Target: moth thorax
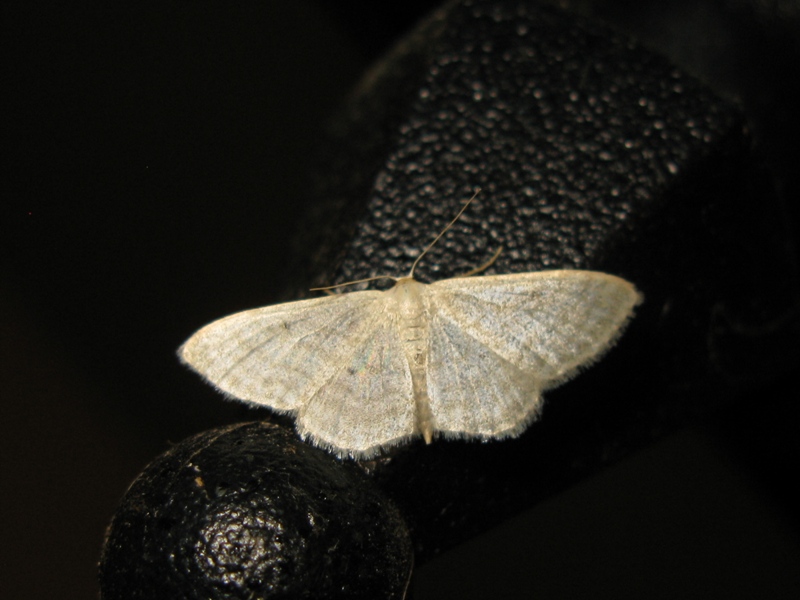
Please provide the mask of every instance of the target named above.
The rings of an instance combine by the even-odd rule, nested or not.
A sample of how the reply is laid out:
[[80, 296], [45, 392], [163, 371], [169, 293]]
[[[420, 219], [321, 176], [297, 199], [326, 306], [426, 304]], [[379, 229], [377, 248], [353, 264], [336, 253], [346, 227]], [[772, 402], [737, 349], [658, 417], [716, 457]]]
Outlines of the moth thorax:
[[403, 278], [398, 281], [394, 288], [390, 291], [396, 303], [398, 333], [403, 344], [412, 369], [424, 367], [427, 355], [428, 337], [428, 327], [424, 297], [424, 290], [425, 284], [420, 283], [411, 278]]

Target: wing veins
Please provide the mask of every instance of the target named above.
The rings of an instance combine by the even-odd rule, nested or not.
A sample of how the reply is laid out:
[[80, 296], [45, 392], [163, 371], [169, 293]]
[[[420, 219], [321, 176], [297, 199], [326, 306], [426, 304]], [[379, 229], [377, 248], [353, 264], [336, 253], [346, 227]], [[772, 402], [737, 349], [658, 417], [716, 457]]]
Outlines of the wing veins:
[[[535, 367], [526, 368], [515, 363], [510, 359], [502, 355], [495, 346], [478, 336], [467, 328], [463, 328], [460, 323], [445, 311], [440, 310], [436, 313], [450, 324], [461, 327], [462, 333], [482, 346], [490, 350], [494, 355], [524, 372], [534, 371]], [[509, 327], [505, 329], [507, 336], [519, 343], [518, 348], [528, 356], [534, 355], [550, 368], [558, 363], [545, 353], [536, 352], [533, 347], [535, 339], [527, 339], [523, 336], [518, 336], [511, 333], [516, 328]], [[487, 304], [495, 309], [498, 314], [515, 316], [522, 312], [526, 313], [534, 327], [541, 329], [540, 321], [542, 320], [529, 313], [536, 311], [533, 307], [522, 311], [509, 310], [501, 305], [484, 301], [469, 294], [461, 294], [473, 304], [482, 308]], [[480, 318], [468, 321], [470, 325], [481, 322]], [[474, 327], [474, 331], [480, 331], [480, 327]]]
[[[306, 339], [319, 333], [327, 328], [331, 331], [321, 340], [321, 344], [330, 339], [338, 325], [345, 321], [351, 315], [345, 311], [334, 323], [329, 322], [325, 322], [319, 327], [291, 340], [284, 348], [282, 355], [285, 356], [300, 345]], [[231, 372], [236, 370], [241, 364], [268, 346], [270, 342], [281, 336], [280, 330], [279, 330], [271, 336], [249, 350], [235, 361], [225, 372], [220, 375], [220, 380], [225, 379]], [[262, 332], [256, 332], [250, 339], [257, 337]], [[273, 327], [281, 327], [280, 323], [273, 323]], [[311, 317], [306, 317], [298, 321], [307, 321]]]
[[[458, 324], [448, 320], [449, 327], [438, 327], [439, 344], [446, 341], [448, 353], [442, 347], [443, 357], [448, 355], [456, 360], [449, 361], [456, 365], [466, 362], [471, 364], [470, 352], [464, 350], [472, 348], [475, 354], [480, 355], [481, 350], [491, 355], [492, 365], [497, 371], [509, 374], [517, 384], [512, 388], [516, 393], [509, 395], [506, 390], [496, 385], [484, 385], [492, 379], [486, 377], [485, 369], [480, 369], [473, 373], [468, 370], [458, 370], [457, 385], [444, 392], [437, 393], [434, 410], [437, 428], [446, 433], [481, 437], [499, 435], [513, 435], [513, 431], [528, 419], [532, 413], [528, 410], [519, 418], [514, 418], [514, 406], [529, 409], [535, 407], [539, 383], [531, 370], [523, 369], [485, 344], [472, 345], [460, 343], [456, 340], [456, 336], [466, 336], [475, 339], [467, 334]], [[437, 421], [442, 415], [439, 410], [452, 411], [453, 406], [471, 406], [476, 415], [467, 422], [460, 422], [455, 429], [442, 428], [443, 423]], [[488, 397], [495, 401], [488, 406], [489, 410], [483, 410], [485, 403], [477, 400], [483, 397]], [[526, 401], [528, 393], [534, 406], [527, 406]], [[497, 430], [502, 422], [506, 425], [501, 431]], [[469, 386], [470, 397], [464, 387], [465, 384]], [[505, 399], [510, 403], [496, 402]], [[457, 389], [457, 395], [449, 395]], [[483, 365], [482, 361], [473, 364]], [[435, 380], [432, 374], [430, 380]]]
[[[311, 405], [318, 396], [321, 389], [328, 385], [343, 371], [351, 367], [353, 358], [355, 357], [359, 350], [363, 349], [363, 344], [352, 344], [352, 352], [346, 355], [346, 361], [343, 356], [338, 369], [332, 369], [330, 374], [324, 381], [315, 391], [306, 404], [305, 408]], [[363, 331], [363, 335], [359, 336], [359, 343], [369, 338], [369, 334], [374, 332], [379, 327], [375, 327], [375, 322], [380, 320], [381, 313], [377, 312], [370, 320], [370, 327], [364, 327]]]

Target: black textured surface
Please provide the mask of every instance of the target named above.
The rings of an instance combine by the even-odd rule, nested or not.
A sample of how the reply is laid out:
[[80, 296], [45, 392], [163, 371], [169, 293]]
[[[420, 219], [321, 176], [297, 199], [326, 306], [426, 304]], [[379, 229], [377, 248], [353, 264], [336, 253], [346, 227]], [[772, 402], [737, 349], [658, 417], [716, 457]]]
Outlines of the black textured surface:
[[[792, 264], [781, 251], [786, 240], [774, 233], [781, 227], [767, 181], [755, 158], [740, 113], [664, 60], [619, 36], [552, 9], [509, 1], [454, 2], [426, 22], [369, 75], [334, 130], [335, 159], [319, 180], [316, 210], [297, 255], [311, 258], [305, 269], [316, 269], [338, 256], [337, 275], [315, 283], [333, 283], [385, 274], [400, 275], [477, 186], [484, 190], [472, 208], [420, 265], [421, 281], [454, 276], [484, 262], [499, 245], [505, 249], [489, 272], [515, 272], [568, 267], [604, 270], [629, 278], [644, 292], [646, 301], [622, 342], [602, 363], [547, 398], [543, 419], [516, 440], [483, 444], [440, 441], [429, 447], [418, 443], [367, 465], [380, 485], [400, 505], [409, 524], [419, 563], [528, 507], [731, 399], [788, 364], [770, 322], [781, 318], [791, 305]], [[137, 564], [139, 552], [105, 557], [105, 565]], [[265, 499], [280, 499], [281, 489], [261, 488]], [[307, 540], [310, 547], [331, 545], [329, 536]], [[180, 538], [164, 542], [167, 549], [187, 543]], [[198, 581], [213, 580], [208, 573], [193, 573]], [[193, 572], [179, 563], [173, 573]]]
[[[348, 250], [349, 237], [364, 216], [374, 182], [427, 65], [418, 43], [407, 46], [420, 70], [404, 85], [378, 93], [368, 92], [354, 107], [369, 120], [342, 125], [333, 148], [343, 160], [309, 171], [309, 157], [322, 138], [319, 124], [379, 48], [387, 48], [436, 2], [317, 2], [144, 2], [110, 4], [97, 11], [83, 4], [10, 0], [3, 10], [7, 110], [3, 200], [0, 204], [0, 379], [3, 383], [0, 464], [7, 489], [0, 497], [5, 538], [0, 598], [95, 597], [97, 589], [96, 565], [104, 530], [126, 485], [172, 441], [224, 424], [257, 418], [259, 414], [227, 401], [177, 363], [174, 350], [199, 325], [231, 312], [305, 294], [311, 280], [331, 282], [346, 251], [353, 257], [343, 269], [382, 272], [393, 246]], [[744, 116], [724, 104], [733, 126], [697, 143], [678, 177], [667, 174], [663, 196], [653, 196], [653, 218], [636, 225], [641, 203], [631, 208], [629, 225], [588, 263], [617, 271], [647, 286], [648, 302], [631, 330], [606, 360], [547, 399], [544, 420], [535, 425], [543, 456], [524, 454], [472, 465], [493, 446], [442, 445], [413, 449], [385, 473], [428, 555], [499, 520], [504, 526], [445, 554], [470, 554], [469, 566], [431, 561], [422, 566], [430, 597], [470, 573], [481, 576], [472, 597], [748, 598], [763, 596], [798, 574], [798, 405], [791, 393], [797, 313], [784, 313], [781, 288], [796, 276], [786, 230], [798, 231], [800, 131], [800, 16], [796, 0], [552, 1], [590, 9], [577, 28], [629, 44], [596, 24], [604, 17], [642, 41], [651, 67], [664, 74], [675, 64], [690, 96], [739, 98]], [[318, 223], [327, 245], [287, 246], [315, 183], [321, 205], [333, 198], [344, 208]], [[703, 414], [697, 431], [704, 443], [686, 443], [686, 435], [659, 437], [692, 418], [691, 409]], [[782, 206], [752, 173], [763, 150]], [[486, 243], [463, 264], [483, 262], [494, 243], [453, 233], [448, 244]], [[628, 396], [619, 384], [633, 377], [661, 398]], [[441, 254], [425, 264], [422, 276], [436, 279], [453, 254]], [[302, 270], [286, 268], [296, 253], [318, 257]], [[409, 233], [426, 243], [424, 228], [436, 229], [419, 215]], [[453, 459], [423, 477], [439, 452], [453, 452]], [[526, 505], [534, 526], [506, 516]], [[457, 203], [457, 192], [441, 210], [442, 221]], [[408, 220], [387, 220], [388, 237]], [[597, 473], [643, 444], [650, 447]], [[539, 545], [535, 552], [517, 544], [516, 536]], [[584, 156], [569, 167], [581, 175]], [[772, 226], [769, 214], [786, 209]], [[605, 75], [621, 78], [613, 64]], [[414, 239], [402, 253], [418, 251]], [[402, 268], [409, 257], [391, 257]]]
[[413, 562], [409, 537], [399, 513], [353, 465], [342, 465], [328, 455], [298, 441], [284, 428], [264, 422], [227, 427], [202, 433], [179, 444], [150, 464], [128, 490], [109, 528], [100, 566], [101, 595], [106, 600], [206, 598], [211, 599], [303, 598], [403, 598]]
[[418, 269], [419, 279], [446, 278], [480, 264], [501, 243], [505, 249], [492, 272], [514, 272], [547, 268], [599, 266], [620, 239], [628, 245], [637, 220], [656, 218], [669, 199], [666, 193], [704, 167], [701, 163], [743, 139], [741, 114], [665, 60], [607, 29], [535, 3], [499, 2], [455, 3], [434, 15], [365, 78], [361, 92], [348, 103], [348, 115], [337, 124], [330, 159], [338, 161], [320, 198], [334, 198], [322, 231], [357, 229], [351, 242], [307, 243], [302, 247], [345, 256], [336, 282], [379, 274], [405, 274], [417, 253], [442, 227], [477, 186], [485, 191], [448, 237]]
[[339, 260], [335, 278], [317, 278], [316, 283], [334, 283], [385, 274], [405, 275], [417, 253], [444, 225], [477, 186], [484, 191], [446, 238], [422, 261], [417, 272], [422, 281], [450, 277], [483, 263], [499, 245], [505, 248], [489, 274], [569, 267], [603, 270], [626, 277], [644, 292], [645, 302], [619, 346], [601, 363], [561, 389], [547, 395], [543, 418], [517, 440], [482, 445], [449, 443], [412, 447], [377, 467], [379, 481], [402, 505], [411, 523], [419, 560], [428, 557], [738, 397], [797, 362], [788, 350], [790, 317], [797, 287], [796, 268], [776, 196], [756, 155], [740, 112], [669, 62], [603, 27], [534, 3], [477, 1], [451, 3], [427, 21], [371, 71], [335, 129], [332, 176], [323, 178], [317, 204], [322, 239], [304, 239], [304, 247], [320, 251], [297, 255]]

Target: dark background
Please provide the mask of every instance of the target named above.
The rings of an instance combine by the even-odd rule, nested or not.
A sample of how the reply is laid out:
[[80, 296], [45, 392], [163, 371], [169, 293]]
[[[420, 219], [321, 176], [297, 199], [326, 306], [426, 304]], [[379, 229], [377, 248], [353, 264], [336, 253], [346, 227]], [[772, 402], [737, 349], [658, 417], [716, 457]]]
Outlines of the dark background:
[[[12, 2], [2, 6], [3, 96], [11, 101], [3, 115], [4, 152], [0, 217], [0, 431], [3, 598], [83, 598], [96, 596], [95, 567], [105, 526], [126, 486], [153, 457], [193, 432], [253, 417], [247, 409], [226, 402], [178, 363], [174, 351], [198, 326], [232, 311], [272, 302], [292, 275], [284, 269], [290, 236], [302, 223], [310, 155], [327, 119], [366, 67], [436, 2], [306, 2], [140, 2], [135, 4]], [[800, 591], [800, 550], [797, 513], [789, 501], [797, 467], [796, 425], [777, 385], [745, 399], [536, 507], [527, 514], [419, 568], [414, 586], [416, 598], [453, 597], [791, 597]], [[695, 2], [691, 3], [561, 2], [586, 12], [603, 14], [743, 106], [762, 150], [773, 166], [796, 230], [797, 111], [799, 3]]]

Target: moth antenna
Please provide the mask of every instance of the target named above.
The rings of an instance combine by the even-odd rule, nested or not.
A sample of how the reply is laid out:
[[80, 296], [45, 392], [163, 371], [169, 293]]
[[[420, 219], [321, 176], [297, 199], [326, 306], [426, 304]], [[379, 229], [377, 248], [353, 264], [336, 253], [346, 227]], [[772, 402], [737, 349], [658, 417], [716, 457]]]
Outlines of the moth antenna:
[[497, 249], [489, 260], [485, 263], [467, 272], [457, 276], [459, 278], [469, 277], [477, 274], [482, 272], [491, 267], [503, 251], [503, 247], [502, 246]]
[[378, 280], [383, 279], [390, 279], [397, 282], [397, 278], [390, 276], [383, 275], [364, 279], [357, 280], [329, 286], [312, 288], [308, 291], [327, 291], [338, 288], [346, 286]]
[[476, 188], [475, 192], [471, 198], [467, 200], [457, 214], [447, 226], [443, 229], [415, 260], [409, 273], [408, 277], [413, 278], [414, 271], [419, 262], [425, 255], [442, 237], [455, 223], [461, 216], [470, 204], [477, 196], [481, 190], [480, 188]]

